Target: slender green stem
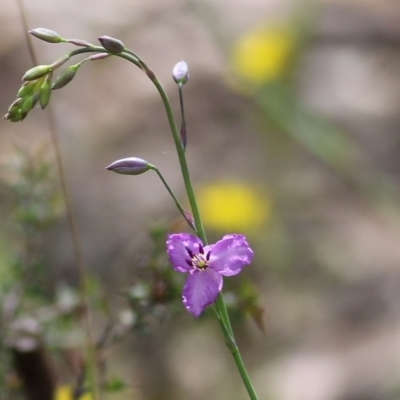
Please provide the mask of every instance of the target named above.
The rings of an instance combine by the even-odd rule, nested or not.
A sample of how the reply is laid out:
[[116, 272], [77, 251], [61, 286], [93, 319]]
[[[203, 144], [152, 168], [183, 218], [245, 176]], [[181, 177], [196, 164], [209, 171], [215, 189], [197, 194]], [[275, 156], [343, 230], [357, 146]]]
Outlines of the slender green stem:
[[[196, 226], [196, 232], [205, 245], [208, 243], [203, 224], [200, 215], [191, 181], [187, 165], [184, 148], [182, 147], [180, 138], [168, 97], [159, 81], [154, 76], [153, 82], [157, 88], [162, 98], [167, 114], [171, 130], [173, 134], [175, 145], [178, 155], [186, 190], [193, 214]], [[221, 292], [218, 296], [216, 305], [221, 316], [228, 330], [232, 333], [232, 330], [228, 314], [227, 313], [225, 304]]]
[[155, 171], [158, 175], [167, 190], [173, 199], [177, 207], [186, 221], [187, 221], [190, 227], [194, 229], [196, 233], [198, 233], [197, 232], [194, 225], [189, 222], [188, 218], [188, 214], [183, 207], [172, 191], [162, 175], [158, 168], [150, 164], [149, 168]]
[[248, 374], [243, 361], [238, 347], [235, 342], [234, 348], [230, 348], [233, 357], [238, 369], [240, 375], [248, 393], [251, 400], [258, 400], [258, 398], [254, 388]]
[[231, 336], [233, 336], [233, 331], [230, 320], [227, 310], [225, 302], [223, 298], [222, 292], [220, 292], [217, 297], [216, 301], [216, 305], [223, 320], [225, 324], [226, 329], [227, 329]]
[[179, 95], [181, 114], [182, 122], [181, 126], [181, 130], [180, 134], [181, 144], [185, 152], [186, 148], [187, 139], [186, 124], [185, 115], [184, 111], [183, 92], [183, 88], [182, 84], [178, 84]]
[[215, 307], [214, 309], [221, 327], [222, 332], [224, 336], [225, 343], [232, 355], [236, 364], [237, 368], [251, 400], [257, 400], [258, 398], [254, 388], [250, 379], [248, 375], [244, 364], [238, 347], [234, 338], [233, 332], [229, 331], [224, 323], [220, 317], [218, 311]]
[[159, 82], [157, 78], [152, 79], [159, 92], [162, 98], [167, 114], [174, 140], [181, 168], [185, 186], [187, 193], [189, 201], [195, 222], [198, 235], [205, 245], [208, 243], [202, 221], [200, 215], [191, 181], [187, 164], [184, 151], [181, 145], [180, 138], [170, 104], [167, 95]]
[[[186, 189], [196, 225], [198, 235], [205, 245], [207, 243], [207, 239], [198, 208], [187, 165], [184, 148], [182, 146], [169, 100], [162, 86], [154, 74], [148, 75], [158, 90], [162, 98], [167, 114], [179, 159]], [[231, 352], [249, 396], [251, 400], [258, 400], [257, 396], [247, 372], [240, 354], [239, 349], [235, 341], [232, 329], [224, 300], [221, 293], [217, 296], [216, 306], [217, 314], [225, 339], [226, 344]]]

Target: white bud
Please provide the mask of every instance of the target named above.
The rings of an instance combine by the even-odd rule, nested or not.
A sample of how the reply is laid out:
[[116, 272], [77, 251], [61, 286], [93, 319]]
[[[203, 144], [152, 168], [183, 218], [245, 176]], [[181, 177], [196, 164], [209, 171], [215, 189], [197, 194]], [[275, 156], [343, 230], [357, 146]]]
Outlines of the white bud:
[[173, 78], [177, 84], [185, 84], [188, 80], [189, 79], [188, 66], [186, 62], [182, 60], [175, 65], [172, 72]]

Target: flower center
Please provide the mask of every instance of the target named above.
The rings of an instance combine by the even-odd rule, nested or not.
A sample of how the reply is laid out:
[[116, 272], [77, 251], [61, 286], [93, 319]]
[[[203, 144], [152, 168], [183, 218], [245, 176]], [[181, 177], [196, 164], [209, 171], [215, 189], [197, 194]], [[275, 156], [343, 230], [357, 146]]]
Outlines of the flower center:
[[208, 266], [208, 262], [210, 258], [210, 251], [206, 254], [204, 254], [204, 250], [203, 246], [199, 243], [199, 252], [196, 254], [192, 253], [194, 252], [187, 247], [186, 246], [186, 250], [190, 258], [186, 260], [187, 264], [192, 267], [199, 270], [205, 270]]

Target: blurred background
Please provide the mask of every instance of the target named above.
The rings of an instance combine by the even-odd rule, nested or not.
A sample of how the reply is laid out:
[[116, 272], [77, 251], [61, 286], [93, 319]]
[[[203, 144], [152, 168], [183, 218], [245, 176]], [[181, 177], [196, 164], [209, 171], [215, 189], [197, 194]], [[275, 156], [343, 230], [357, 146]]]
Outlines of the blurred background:
[[[172, 67], [183, 58], [189, 64], [190, 78], [184, 89], [188, 142], [186, 154], [210, 242], [232, 232], [244, 233], [255, 253], [254, 264], [226, 285], [238, 341], [260, 399], [283, 400], [392, 400], [400, 397], [400, 78], [400, 3], [395, 0], [375, 1], [213, 0], [97, 1], [35, 0], [24, 3], [29, 29], [40, 27], [53, 29], [65, 37], [85, 40], [95, 44], [101, 34], [118, 38], [144, 59], [166, 88], [180, 124], [178, 92], [171, 76]], [[111, 315], [138, 317], [134, 302], [125, 300], [145, 287], [154, 294], [155, 281], [149, 286], [146, 268], [152, 263], [168, 265], [161, 250], [165, 232], [186, 230], [171, 199], [154, 172], [135, 177], [112, 174], [104, 168], [117, 159], [133, 156], [143, 158], [159, 168], [179, 198], [186, 204], [183, 184], [166, 115], [156, 89], [141, 71], [120, 59], [112, 58], [85, 64], [70, 84], [52, 94], [52, 106], [72, 205], [94, 298], [102, 298], [94, 319], [94, 337], [100, 340]], [[79, 278], [49, 130], [49, 113], [36, 108], [20, 123], [0, 122], [0, 208], [2, 227], [0, 234], [0, 295], [7, 305], [25, 268], [37, 268], [41, 273], [32, 277], [33, 293], [18, 316], [24, 319], [34, 316], [57, 377], [58, 400], [66, 400], [77, 379], [64, 361], [81, 340], [80, 327], [43, 325], [36, 311], [46, 305], [73, 299]], [[108, 374], [126, 388], [106, 395], [106, 399], [243, 399], [247, 397], [211, 312], [196, 320], [182, 308], [177, 290], [172, 303], [155, 304], [147, 309], [154, 318], [116, 341], [103, 355]], [[7, 1], [0, 12], [0, 108], [5, 115], [19, 88], [21, 76], [32, 66], [17, 1]], [[40, 64], [51, 63], [74, 46], [32, 41]], [[5, 385], [14, 385], [11, 368], [3, 374]], [[9, 336], [3, 319], [3, 341]]]

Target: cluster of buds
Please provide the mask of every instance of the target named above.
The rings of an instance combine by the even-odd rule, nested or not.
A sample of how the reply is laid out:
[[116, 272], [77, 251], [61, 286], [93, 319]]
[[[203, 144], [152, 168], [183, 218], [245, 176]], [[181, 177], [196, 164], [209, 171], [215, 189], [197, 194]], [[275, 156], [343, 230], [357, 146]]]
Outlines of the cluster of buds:
[[[120, 53], [126, 50], [125, 46], [120, 40], [107, 36], [100, 36], [99, 40], [103, 47], [107, 52], [95, 54], [74, 65], [69, 66], [52, 82], [53, 71], [58, 68], [71, 58], [72, 53], [62, 56], [52, 64], [48, 65], [40, 65], [30, 69], [24, 75], [22, 79], [24, 82], [17, 95], [17, 99], [13, 102], [6, 113], [3, 118], [12, 122], [22, 121], [38, 102], [43, 110], [48, 104], [50, 100], [51, 90], [60, 89], [69, 83], [74, 77], [77, 71], [82, 64], [87, 61], [98, 60]], [[39, 39], [49, 43], [70, 43], [82, 47], [94, 47], [89, 43], [74, 39], [64, 39], [57, 33], [51, 30], [43, 28], [39, 28], [29, 31], [32, 35]]]
[[65, 73], [68, 69], [63, 72], [55, 81], [53, 84], [51, 82], [54, 70], [69, 60], [69, 56], [65, 55], [52, 64], [50, 65], [40, 65], [32, 68], [27, 71], [22, 78], [24, 82], [19, 90], [17, 94], [17, 99], [12, 103], [3, 119], [9, 120], [12, 122], [22, 121], [38, 102], [43, 110], [45, 109], [49, 103], [52, 89], [56, 89], [62, 87], [72, 79], [71, 72], [67, 77]]
[[[3, 118], [14, 122], [22, 121], [27, 115], [31, 109], [35, 106], [38, 100], [43, 110], [48, 104], [50, 99], [52, 71], [49, 66], [38, 66], [28, 71], [24, 76], [24, 82], [17, 94], [17, 98], [10, 106], [7, 113]], [[29, 79], [25, 79], [26, 76]]]

